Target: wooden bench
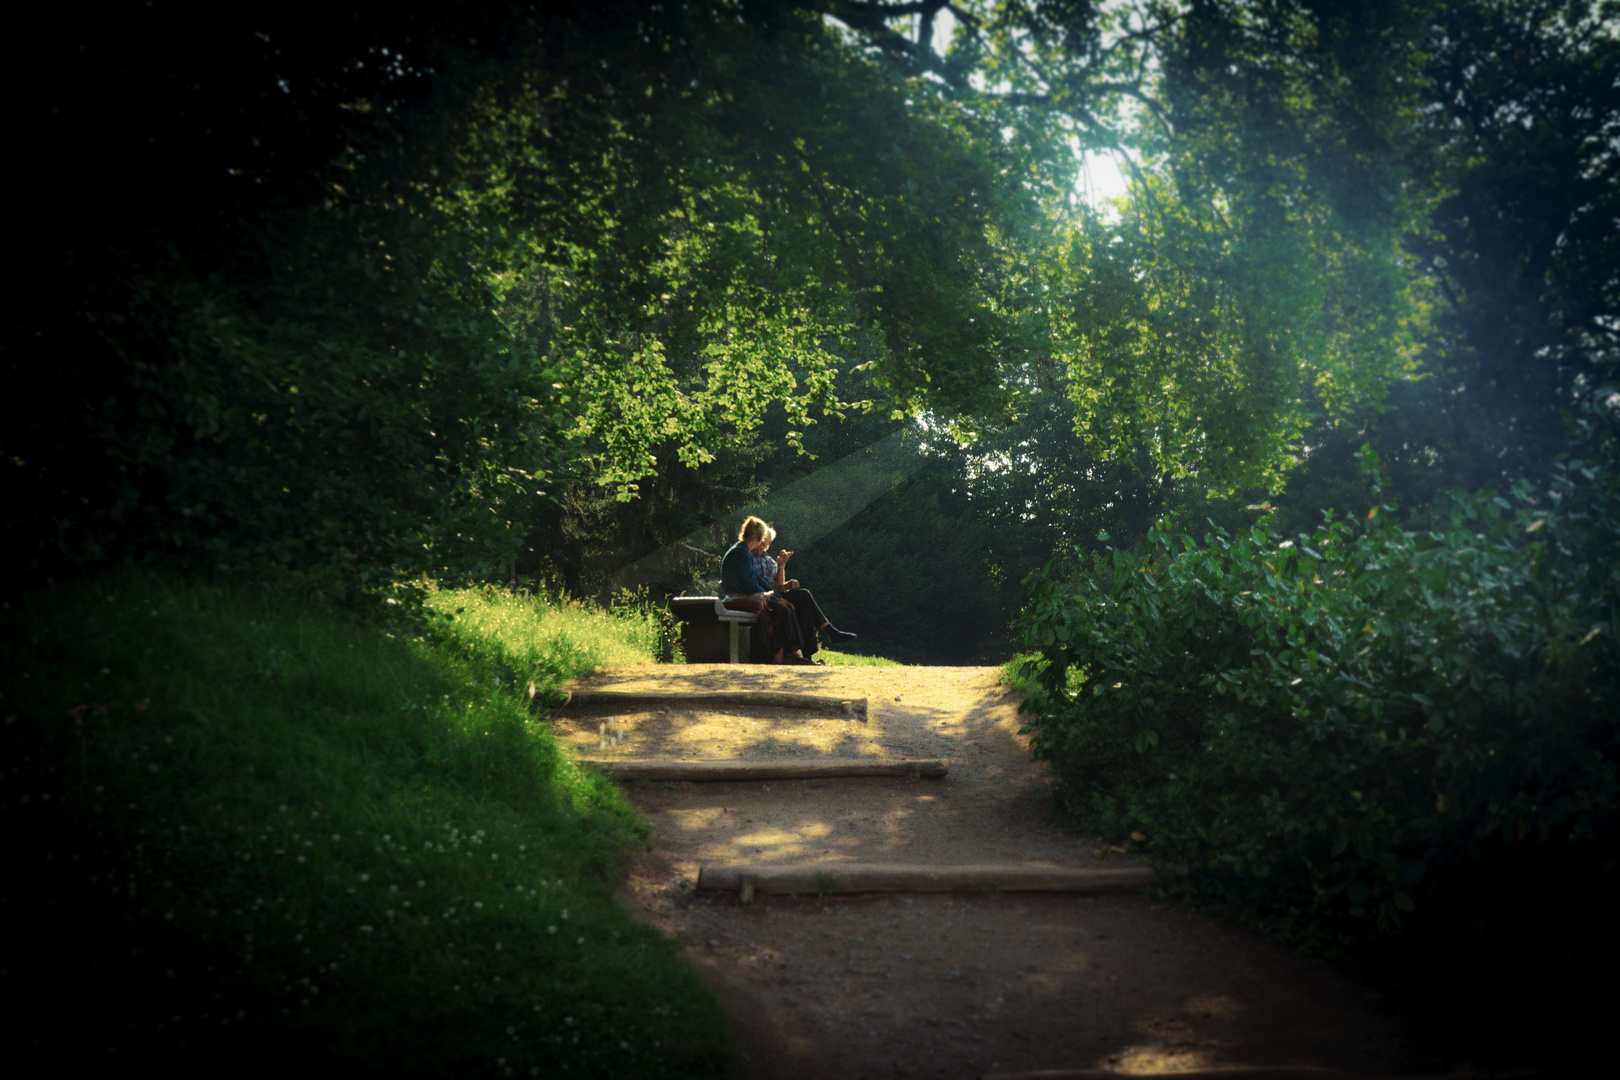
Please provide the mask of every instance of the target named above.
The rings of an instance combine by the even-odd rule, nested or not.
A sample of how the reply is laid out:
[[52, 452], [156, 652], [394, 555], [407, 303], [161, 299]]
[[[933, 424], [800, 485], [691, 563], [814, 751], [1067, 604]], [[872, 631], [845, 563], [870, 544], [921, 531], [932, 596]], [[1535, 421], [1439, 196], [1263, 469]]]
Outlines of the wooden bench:
[[[681, 638], [683, 650], [689, 663], [746, 662], [752, 659], [753, 639], [747, 629], [758, 623], [758, 613], [732, 610], [725, 607], [719, 596], [682, 596], [672, 598], [670, 605], [671, 613], [681, 625]], [[728, 641], [723, 644], [721, 627], [725, 627], [724, 636]], [[746, 636], [747, 645], [741, 640]]]

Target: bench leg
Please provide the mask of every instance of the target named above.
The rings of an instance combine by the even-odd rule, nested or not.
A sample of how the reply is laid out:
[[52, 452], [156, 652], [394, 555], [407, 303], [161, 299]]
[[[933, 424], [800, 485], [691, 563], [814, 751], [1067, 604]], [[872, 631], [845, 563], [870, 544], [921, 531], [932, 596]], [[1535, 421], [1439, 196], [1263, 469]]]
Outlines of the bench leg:
[[729, 623], [729, 636], [730, 664], [736, 665], [739, 661], [739, 635], [740, 631], [739, 624], [734, 621]]

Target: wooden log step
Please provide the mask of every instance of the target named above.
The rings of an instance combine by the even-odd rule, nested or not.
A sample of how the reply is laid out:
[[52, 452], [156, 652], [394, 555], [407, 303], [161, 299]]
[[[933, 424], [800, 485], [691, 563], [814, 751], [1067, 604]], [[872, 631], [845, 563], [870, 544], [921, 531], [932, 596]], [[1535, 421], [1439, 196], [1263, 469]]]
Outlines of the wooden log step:
[[[1133, 1080], [1454, 1080], [1463, 1075], [1470, 1080], [1559, 1080], [1577, 1075], [1573, 1070], [1557, 1067], [1522, 1069], [1506, 1072], [1460, 1072], [1413, 1074], [1367, 1073], [1320, 1066], [1259, 1066], [1225, 1065], [1217, 1068], [1170, 1072], [1132, 1073]], [[977, 1080], [1119, 1080], [1123, 1074], [1110, 1069], [1055, 1068], [1023, 1071], [981, 1073]]]
[[624, 706], [667, 705], [686, 707], [720, 706], [807, 709], [865, 717], [867, 713], [867, 697], [842, 697], [761, 691], [738, 691], [691, 693], [576, 690], [569, 692], [562, 704], [582, 706], [620, 705]]
[[581, 763], [617, 780], [720, 781], [787, 780], [850, 777], [897, 777], [936, 778], [946, 776], [950, 766], [947, 760], [824, 758], [796, 760], [734, 760], [616, 759], [582, 758]]
[[1157, 879], [1150, 868], [1087, 869], [1057, 868], [1008, 864], [929, 865], [880, 863], [817, 863], [813, 864], [705, 865], [700, 868], [697, 889], [737, 890], [746, 904], [756, 890], [780, 893], [945, 892], [989, 891], [1062, 891], [1093, 895], [1134, 892], [1152, 884]]

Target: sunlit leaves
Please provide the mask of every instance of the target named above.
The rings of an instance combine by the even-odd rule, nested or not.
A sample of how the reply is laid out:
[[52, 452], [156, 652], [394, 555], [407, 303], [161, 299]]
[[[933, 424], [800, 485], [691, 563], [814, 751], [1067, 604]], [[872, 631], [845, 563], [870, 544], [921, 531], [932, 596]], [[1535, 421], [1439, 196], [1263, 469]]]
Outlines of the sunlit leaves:
[[466, 107], [466, 127], [452, 148], [457, 185], [436, 190], [436, 209], [481, 237], [475, 254], [499, 284], [504, 319], [565, 373], [581, 467], [628, 498], [668, 444], [686, 464], [702, 463], [758, 425], [768, 407], [783, 406], [795, 432], [810, 425], [812, 409], [837, 416], [836, 359], [859, 333], [883, 345], [865, 376], [894, 412], [912, 416], [925, 407], [964, 418], [998, 409], [999, 373], [1013, 355], [1028, 352], [1015, 284], [1040, 207], [1023, 188], [999, 178], [1022, 157], [960, 107], [920, 92], [810, 20], [785, 16], [767, 28], [701, 7], [649, 16], [636, 33], [536, 44], [522, 78], [499, 72]]
[[[1281, 487], [1312, 416], [1343, 414], [1410, 372], [1408, 272], [1398, 265], [1397, 236], [1416, 205], [1400, 182], [1410, 134], [1419, 7], [1366, 0], [1341, 13], [1300, 4], [1110, 5], [1016, 0], [967, 6], [944, 59], [873, 35], [877, 49], [900, 65], [931, 65], [942, 73], [939, 94], [978, 116], [999, 118], [1006, 139], [1038, 148], [1043, 170], [1073, 190], [1079, 149], [1111, 148], [1129, 168], [1132, 194], [1119, 219], [1099, 220], [1072, 200], [1030, 262], [1035, 287], [1011, 299], [1036, 356], [1060, 359], [1068, 368], [1078, 431], [1092, 455], [1117, 461], [1145, 449], [1155, 472], [1192, 479], [1219, 493], [1243, 486]], [[952, 77], [944, 65], [951, 58], [974, 65], [970, 78]]]

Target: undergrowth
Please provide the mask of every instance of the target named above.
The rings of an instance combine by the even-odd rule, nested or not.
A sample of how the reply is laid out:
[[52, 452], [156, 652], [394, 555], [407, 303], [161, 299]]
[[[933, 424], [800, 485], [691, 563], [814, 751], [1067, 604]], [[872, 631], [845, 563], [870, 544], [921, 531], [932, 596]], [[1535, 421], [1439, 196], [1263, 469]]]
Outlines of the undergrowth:
[[724, 1071], [727, 1054], [721, 1011], [660, 932], [630, 920], [612, 897], [617, 852], [646, 841], [646, 831], [613, 785], [573, 765], [530, 713], [526, 683], [552, 684], [601, 664], [647, 657], [635, 626], [578, 608], [476, 593], [434, 593], [429, 607], [449, 614], [428, 629], [405, 618], [361, 620], [249, 591], [132, 574], [38, 591], [4, 614], [4, 728], [13, 866], [3, 890], [6, 924], [39, 948], [12, 948], [3, 976], [19, 1030], [50, 1051], [57, 1066], [163, 1058], [169, 1071], [426, 1075], [712, 1076]]
[[[1025, 624], [1027, 646], [1037, 654], [1015, 677], [1036, 684], [1027, 703], [1034, 756], [1053, 762], [1056, 801], [1075, 827], [1131, 847], [1164, 871], [1165, 889], [1403, 987], [1441, 970], [1463, 983], [1474, 1043], [1496, 1038], [1514, 1015], [1581, 1031], [1599, 1004], [1571, 974], [1614, 961], [1610, 913], [1620, 890], [1620, 568], [1620, 443], [1611, 413], [1583, 428], [1588, 456], [1564, 460], [1540, 491], [1519, 483], [1508, 496], [1455, 494], [1448, 517], [1422, 532], [1402, 528], [1383, 504], [1288, 539], [1263, 522], [1232, 536], [1214, 528], [1202, 540], [1153, 529], [1146, 550], [1100, 557], [1076, 580], [1038, 574]], [[1363, 461], [1376, 500], [1380, 475], [1370, 451]]]
[[906, 666], [899, 662], [878, 656], [840, 652], [824, 648], [817, 651], [815, 657], [822, 660], [829, 666], [873, 667]]
[[1353, 955], [1371, 938], [1396, 936], [1420, 906], [1446, 909], [1461, 878], [1555, 858], [1587, 863], [1594, 882], [1605, 878], [1620, 808], [1616, 751], [1613, 539], [1616, 533], [1615, 475], [1600, 461], [1571, 463], [1547, 494], [1519, 485], [1510, 501], [1486, 495], [1459, 496], [1447, 525], [1419, 535], [1389, 523], [1388, 506], [1285, 540], [1262, 523], [1235, 537], [1215, 532], [1202, 541], [1151, 531], [1151, 554], [1100, 557], [1080, 583], [1040, 579], [1025, 627], [1041, 659], [1020, 676], [1038, 683], [1028, 703], [1035, 756], [1054, 762], [1059, 803], [1080, 826], [1143, 845], [1148, 858], [1186, 872], [1178, 886], [1327, 954]]
[[535, 597], [487, 587], [425, 591], [425, 604], [440, 641], [471, 662], [488, 668], [492, 677], [520, 681], [525, 694], [531, 681], [539, 692], [551, 691], [582, 672], [598, 669], [656, 663], [665, 634], [658, 612], [647, 606], [628, 602], [606, 610], [565, 598]]

